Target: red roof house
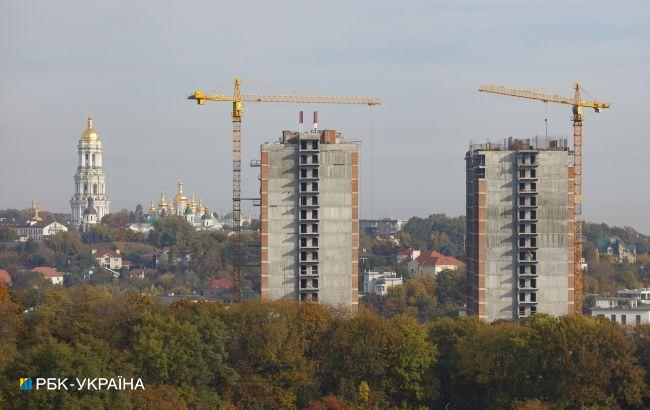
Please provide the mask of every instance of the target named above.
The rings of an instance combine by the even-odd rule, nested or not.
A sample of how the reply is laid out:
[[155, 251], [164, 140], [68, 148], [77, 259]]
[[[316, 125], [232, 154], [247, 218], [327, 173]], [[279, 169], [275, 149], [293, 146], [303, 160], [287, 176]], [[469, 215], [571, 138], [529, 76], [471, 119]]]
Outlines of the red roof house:
[[9, 273], [5, 270], [0, 269], [0, 283], [4, 283], [7, 285], [11, 285], [12, 283], [12, 279]]

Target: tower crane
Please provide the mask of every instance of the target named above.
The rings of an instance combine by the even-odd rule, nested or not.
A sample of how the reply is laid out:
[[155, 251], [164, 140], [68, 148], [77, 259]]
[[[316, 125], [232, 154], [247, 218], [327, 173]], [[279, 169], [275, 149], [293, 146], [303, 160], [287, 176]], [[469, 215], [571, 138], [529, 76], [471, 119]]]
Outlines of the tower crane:
[[233, 281], [233, 303], [241, 300], [240, 282], [241, 278], [241, 126], [243, 114], [243, 102], [268, 103], [342, 104], [365, 105], [372, 106], [381, 104], [379, 98], [367, 97], [304, 96], [290, 94], [286, 95], [258, 94], [244, 94], [240, 93], [241, 78], [237, 77], [234, 81], [234, 88], [233, 95], [206, 93], [197, 90], [186, 98], [190, 100], [196, 100], [197, 104], [204, 105], [207, 101], [232, 103], [232, 112], [231, 116], [233, 125], [232, 143], [233, 155], [233, 196], [232, 200], [233, 234], [233, 246], [234, 256], [232, 277]]
[[569, 97], [539, 92], [533, 90], [508, 88], [501, 86], [486, 85], [480, 86], [479, 91], [484, 92], [522, 98], [536, 100], [546, 103], [550, 102], [571, 105], [573, 109], [573, 126], [574, 148], [573, 153], [574, 163], [574, 201], [575, 205], [574, 218], [575, 233], [574, 238], [574, 311], [576, 315], [582, 315], [582, 295], [583, 291], [582, 268], [582, 145], [582, 107], [591, 108], [596, 112], [600, 112], [604, 109], [610, 108], [610, 104], [598, 101], [582, 101], [581, 96], [581, 84], [573, 83], [574, 97]]

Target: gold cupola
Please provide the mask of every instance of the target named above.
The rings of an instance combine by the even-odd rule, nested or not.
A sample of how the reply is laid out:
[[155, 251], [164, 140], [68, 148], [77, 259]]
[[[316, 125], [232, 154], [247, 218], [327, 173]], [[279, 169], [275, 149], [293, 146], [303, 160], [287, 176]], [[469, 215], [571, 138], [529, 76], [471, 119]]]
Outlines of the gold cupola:
[[85, 131], [81, 134], [80, 139], [83, 141], [98, 141], [100, 140], [100, 136], [94, 128], [93, 125], [93, 120], [91, 116], [88, 116], [87, 123], [87, 127]]
[[177, 186], [178, 186], [178, 192], [173, 198], [173, 202], [176, 207], [182, 203], [187, 204], [187, 197], [184, 195], [183, 190], [183, 183], [182, 179], [179, 179]]

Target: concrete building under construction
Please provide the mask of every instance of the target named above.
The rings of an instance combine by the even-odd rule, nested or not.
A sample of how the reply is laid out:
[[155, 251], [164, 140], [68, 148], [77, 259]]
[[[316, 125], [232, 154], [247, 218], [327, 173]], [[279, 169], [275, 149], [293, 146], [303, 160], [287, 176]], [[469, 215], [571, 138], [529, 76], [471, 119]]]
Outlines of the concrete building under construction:
[[340, 134], [331, 130], [318, 130], [316, 119], [314, 129], [306, 132], [284, 131], [279, 143], [262, 144], [261, 149], [261, 298], [266, 299], [289, 298], [304, 302], [316, 302], [348, 307], [356, 309], [358, 302], [358, 254], [359, 238], [358, 177], [359, 143], [344, 141]]
[[472, 144], [466, 155], [466, 199], [467, 231], [465, 247], [468, 271], [468, 312], [488, 321], [518, 319], [537, 313], [556, 315], [574, 314], [574, 177], [571, 153], [564, 138], [510, 139], [501, 143]]

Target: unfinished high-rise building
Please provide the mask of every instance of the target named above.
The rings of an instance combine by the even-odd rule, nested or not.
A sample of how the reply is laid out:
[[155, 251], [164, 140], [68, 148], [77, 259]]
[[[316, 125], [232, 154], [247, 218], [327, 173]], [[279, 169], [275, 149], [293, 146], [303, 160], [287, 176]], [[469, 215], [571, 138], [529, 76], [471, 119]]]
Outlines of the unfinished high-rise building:
[[344, 141], [340, 134], [331, 130], [317, 130], [317, 124], [313, 130], [305, 132], [284, 131], [279, 142], [262, 144], [261, 149], [261, 298], [266, 299], [288, 298], [304, 302], [316, 302], [348, 307], [356, 309], [358, 302], [358, 276], [359, 216], [358, 177], [359, 141]]
[[564, 138], [539, 138], [530, 139], [509, 139], [501, 143], [472, 144], [466, 155], [466, 226], [467, 230], [465, 248], [468, 272], [468, 312], [488, 321], [518, 319], [537, 313], [556, 315], [574, 314], [574, 177], [571, 153]]

